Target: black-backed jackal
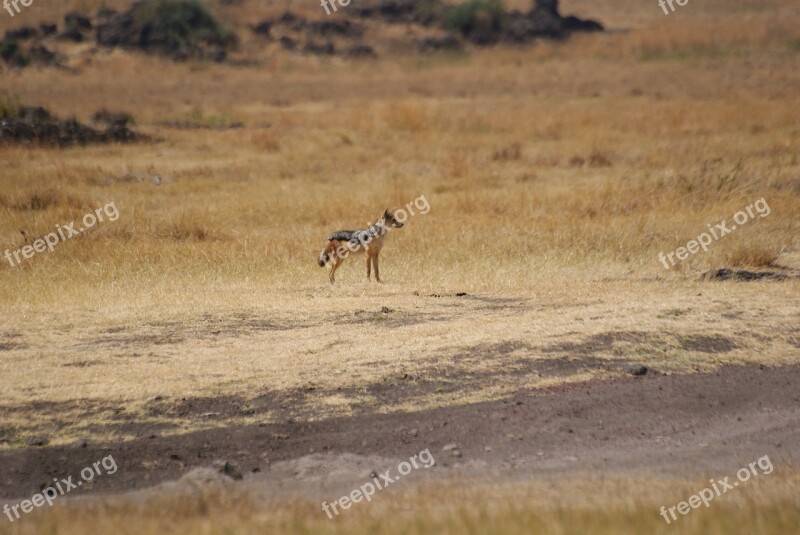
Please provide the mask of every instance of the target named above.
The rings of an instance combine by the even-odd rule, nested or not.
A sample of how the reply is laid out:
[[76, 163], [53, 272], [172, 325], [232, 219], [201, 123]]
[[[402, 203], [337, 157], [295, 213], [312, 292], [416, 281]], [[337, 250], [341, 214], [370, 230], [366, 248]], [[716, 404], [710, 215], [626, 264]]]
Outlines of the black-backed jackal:
[[376, 282], [381, 282], [379, 272], [379, 255], [384, 243], [386, 234], [390, 228], [402, 228], [404, 224], [397, 220], [392, 212], [386, 210], [376, 222], [366, 229], [337, 231], [331, 234], [327, 239], [318, 261], [319, 266], [323, 267], [327, 264], [331, 284], [335, 284], [335, 271], [350, 254], [365, 254], [367, 278], [370, 279], [371, 273], [371, 268], [374, 268]]

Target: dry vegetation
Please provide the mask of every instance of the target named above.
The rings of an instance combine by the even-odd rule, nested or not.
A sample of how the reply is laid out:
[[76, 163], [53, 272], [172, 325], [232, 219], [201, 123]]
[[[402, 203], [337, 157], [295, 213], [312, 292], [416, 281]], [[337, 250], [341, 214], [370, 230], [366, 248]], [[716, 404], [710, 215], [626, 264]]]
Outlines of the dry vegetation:
[[[0, 147], [0, 253], [38, 237], [113, 200], [121, 216], [15, 267], [0, 267], [0, 416], [17, 433], [16, 448], [31, 434], [47, 432], [57, 444], [89, 435], [89, 423], [104, 423], [109, 415], [62, 425], [70, 411], [49, 414], [17, 409], [29, 401], [60, 402], [81, 399], [126, 403], [134, 413], [155, 396], [240, 394], [314, 386], [327, 392], [405, 373], [434, 373], [454, 352], [501, 340], [521, 344], [547, 359], [544, 348], [609, 332], [646, 332], [648, 336], [606, 349], [602, 356], [671, 372], [708, 369], [726, 362], [797, 363], [800, 281], [749, 284], [699, 282], [700, 272], [715, 267], [800, 268], [800, 28], [800, 7], [793, 0], [692, 2], [666, 18], [657, 5], [625, 0], [608, 3], [563, 1], [563, 11], [594, 17], [616, 31], [527, 47], [469, 48], [464, 54], [423, 56], [401, 53], [366, 62], [299, 56], [277, 51], [256, 67], [185, 63], [117, 51], [88, 53], [76, 44], [70, 60], [79, 75], [48, 68], [0, 73], [0, 88], [26, 102], [88, 121], [100, 106], [134, 114], [138, 130], [161, 140], [153, 143], [63, 149]], [[64, 509], [29, 518], [11, 533], [127, 532], [118, 527], [145, 519], [135, 533], [262, 533], [399, 533], [528, 532], [672, 533], [652, 511], [652, 502], [540, 507], [538, 490], [494, 508], [451, 510], [423, 493], [402, 503], [426, 503], [411, 514], [376, 508], [336, 525], [307, 520], [307, 505], [264, 511], [225, 495], [167, 505], [96, 504], [95, 516]], [[315, 260], [328, 231], [360, 225], [424, 193], [432, 209], [390, 236], [381, 266], [385, 285], [366, 284], [361, 260], [347, 262], [332, 289]], [[744, 497], [683, 521], [682, 533], [787, 533], [798, 525], [796, 473], [761, 502]], [[658, 252], [669, 252], [763, 196], [771, 211], [667, 272], [658, 261]], [[380, 408], [391, 411], [497, 398], [516, 388], [552, 385], [548, 377], [515, 377], [476, 389]], [[39, 0], [23, 13], [28, 24], [52, 19], [72, 8], [95, 9], [100, 1], [65, 1], [53, 6]], [[230, 24], [250, 23], [285, 6], [247, 2], [221, 11]], [[316, 417], [349, 413], [351, 400], [320, 394]], [[340, 327], [363, 314], [397, 322], [388, 335], [379, 322], [345, 333]], [[700, 336], [731, 342], [725, 351], [694, 350], [685, 340]], [[513, 363], [514, 352], [470, 364], [489, 372]], [[177, 129], [164, 121], [186, 121], [214, 127], [244, 122], [243, 128]], [[610, 374], [596, 370], [558, 379], [573, 381]], [[464, 303], [450, 296], [458, 291], [486, 300]], [[207, 424], [181, 421], [184, 431]], [[579, 496], [600, 494], [586, 487]]]
[[[212, 535], [233, 533], [245, 535], [262, 533], [355, 534], [501, 533], [511, 535], [532, 533], [665, 534], [675, 533], [721, 535], [736, 533], [784, 534], [796, 529], [800, 519], [796, 503], [785, 498], [795, 492], [799, 481], [796, 471], [783, 471], [783, 475], [767, 481], [757, 482], [703, 511], [694, 512], [669, 526], [654, 512], [668, 500], [680, 500], [702, 488], [706, 480], [668, 482], [584, 479], [545, 484], [486, 485], [463, 487], [456, 485], [426, 487], [412, 493], [394, 493], [392, 499], [376, 500], [367, 507], [354, 507], [334, 523], [319, 515], [319, 506], [298, 501], [267, 506], [253, 502], [250, 496], [218, 488], [167, 496], [159, 495], [143, 502], [111, 498], [49, 511], [38, 515], [39, 522], [20, 524], [14, 533], [21, 535], [48, 532], [70, 535], [111, 531], [122, 534], [201, 533]], [[609, 496], [627, 496], [622, 499]]]

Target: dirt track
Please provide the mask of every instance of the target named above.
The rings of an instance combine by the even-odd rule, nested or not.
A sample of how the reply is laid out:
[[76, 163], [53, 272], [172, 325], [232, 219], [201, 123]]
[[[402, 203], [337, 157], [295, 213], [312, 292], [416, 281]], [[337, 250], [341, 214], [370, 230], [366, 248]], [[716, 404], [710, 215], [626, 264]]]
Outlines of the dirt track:
[[[310, 423], [289, 420], [284, 423], [230, 427], [162, 437], [155, 431], [141, 430], [140, 437], [130, 442], [32, 448], [0, 452], [0, 496], [11, 498], [30, 496], [55, 477], [65, 477], [112, 453], [120, 469], [115, 475], [98, 478], [83, 488], [100, 494], [147, 487], [178, 478], [191, 469], [223, 458], [235, 462], [253, 483], [284, 478], [286, 462], [306, 462], [311, 454], [323, 471], [335, 465], [338, 458], [403, 459], [428, 447], [437, 460], [433, 477], [494, 475], [505, 480], [576, 475], [583, 472], [622, 473], [651, 473], [659, 477], [728, 473], [766, 454], [775, 463], [800, 462], [800, 366], [773, 368], [755, 366], [725, 367], [712, 374], [628, 376], [608, 381], [593, 381], [535, 391], [520, 391], [505, 400], [410, 413], [378, 414], [373, 412]], [[298, 484], [296, 490], [312, 497], [322, 492], [318, 477]], [[218, 401], [204, 400], [203, 411], [223, 411], [229, 400], [221, 397]], [[456, 443], [462, 457], [441, 450], [446, 444]], [[343, 478], [363, 479], [366, 474], [354, 473]], [[338, 481], [324, 478], [327, 486]]]

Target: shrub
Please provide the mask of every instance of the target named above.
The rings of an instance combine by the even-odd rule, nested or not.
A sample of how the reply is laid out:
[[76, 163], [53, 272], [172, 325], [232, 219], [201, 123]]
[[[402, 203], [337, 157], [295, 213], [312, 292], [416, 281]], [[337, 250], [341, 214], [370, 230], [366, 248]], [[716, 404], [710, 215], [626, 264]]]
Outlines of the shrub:
[[135, 23], [143, 28], [147, 28], [147, 33], [158, 41], [162, 39], [169, 48], [179, 48], [185, 45], [195, 45], [201, 43], [224, 45], [230, 40], [230, 35], [216, 19], [206, 5], [199, 0], [146, 0], [139, 3], [134, 7], [133, 14]]
[[504, 9], [500, 0], [468, 0], [467, 2], [451, 8], [445, 13], [445, 22], [446, 26], [465, 35], [469, 35], [475, 32], [491, 32], [500, 30], [501, 21], [504, 14]]
[[225, 29], [203, 1], [197, 0], [139, 0], [128, 11], [120, 14], [98, 28], [98, 43], [108, 46], [123, 46], [170, 54], [185, 54], [202, 49], [203, 45], [215, 46], [222, 49], [235, 43], [235, 34]]
[[6, 40], [1, 42], [0, 43], [0, 56], [4, 61], [13, 66], [22, 67], [28, 65], [29, 60], [24, 53], [18, 42], [14, 40]]

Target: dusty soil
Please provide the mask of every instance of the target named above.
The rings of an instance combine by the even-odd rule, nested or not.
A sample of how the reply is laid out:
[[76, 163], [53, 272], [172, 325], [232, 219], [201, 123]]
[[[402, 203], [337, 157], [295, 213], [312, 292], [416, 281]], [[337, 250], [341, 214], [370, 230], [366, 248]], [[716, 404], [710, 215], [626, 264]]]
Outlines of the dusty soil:
[[[371, 470], [387, 469], [391, 458], [401, 460], [429, 447], [437, 462], [429, 477], [491, 477], [505, 480], [568, 476], [600, 471], [608, 475], [634, 473], [669, 477], [718, 471], [726, 474], [765, 454], [776, 464], [800, 462], [800, 366], [769, 367], [749, 365], [720, 367], [716, 372], [684, 375], [643, 374], [563, 385], [537, 391], [521, 390], [503, 400], [406, 413], [381, 414], [370, 409], [349, 417], [310, 422], [288, 418], [280, 423], [231, 426], [161, 437], [157, 426], [139, 429], [136, 439], [122, 443], [81, 443], [60, 447], [34, 447], [0, 452], [0, 495], [10, 498], [31, 496], [55, 477], [67, 477], [107, 455], [113, 455], [120, 470], [113, 476], [96, 478], [82, 489], [103, 494], [143, 488], [180, 477], [196, 467], [210, 466], [216, 460], [229, 460], [243, 469], [245, 484], [259, 485], [275, 480], [304, 495], [313, 496], [363, 480]], [[228, 413], [237, 401], [229, 397], [188, 399], [167, 409], [186, 415], [197, 413], [216, 415]], [[389, 403], [396, 404], [407, 394], [402, 388], [385, 391]], [[447, 444], [457, 444], [457, 454], [442, 449]], [[281, 405], [292, 401], [273, 399], [268, 402]], [[423, 383], [417, 387], [435, 389], [437, 385]], [[329, 477], [338, 467], [341, 478]], [[341, 463], [358, 469], [341, 470]]]

